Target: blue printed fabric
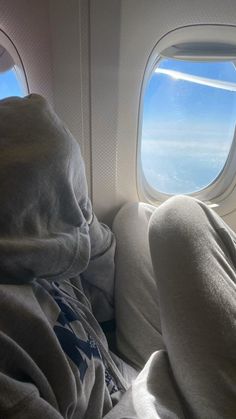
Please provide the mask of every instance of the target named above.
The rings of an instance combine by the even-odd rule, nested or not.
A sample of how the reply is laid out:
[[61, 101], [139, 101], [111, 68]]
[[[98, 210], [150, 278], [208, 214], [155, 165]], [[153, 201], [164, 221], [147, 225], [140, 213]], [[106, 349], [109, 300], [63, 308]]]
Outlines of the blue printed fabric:
[[73, 322], [81, 322], [81, 317], [79, 313], [72, 308], [71, 304], [66, 298], [65, 292], [61, 292], [58, 284], [53, 282], [50, 293], [60, 309], [56, 324], [54, 326], [54, 331], [61, 346], [66, 355], [71, 359], [78, 368], [82, 384], [88, 368], [88, 364], [93, 359], [91, 358], [99, 360], [104, 364], [105, 370], [105, 381], [110, 394], [112, 394], [119, 390], [113, 378], [97, 344], [87, 331], [86, 334], [87, 339], [85, 340], [76, 334], [72, 326]]

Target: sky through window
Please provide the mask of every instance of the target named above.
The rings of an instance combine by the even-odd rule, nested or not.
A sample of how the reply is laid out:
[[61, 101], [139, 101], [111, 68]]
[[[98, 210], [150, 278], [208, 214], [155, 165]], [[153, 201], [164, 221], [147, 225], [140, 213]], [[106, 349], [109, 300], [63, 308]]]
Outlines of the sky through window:
[[172, 59], [162, 59], [153, 73], [146, 88], [144, 97], [141, 152], [141, 162], [146, 181], [155, 189], [166, 194], [190, 193], [198, 191], [212, 183], [222, 170], [227, 159], [234, 135], [236, 119], [236, 73], [234, 64], [230, 62], [200, 62], [180, 61]]
[[5, 72], [0, 73], [0, 99], [2, 99], [11, 96], [19, 96], [21, 97], [25, 94], [23, 94], [23, 90], [18, 80], [16, 72], [14, 68], [11, 69]]

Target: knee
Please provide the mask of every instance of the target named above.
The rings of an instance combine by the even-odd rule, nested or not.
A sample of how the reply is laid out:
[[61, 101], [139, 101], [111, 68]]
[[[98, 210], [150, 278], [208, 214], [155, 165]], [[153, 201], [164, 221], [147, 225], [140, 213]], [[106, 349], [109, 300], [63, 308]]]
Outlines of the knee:
[[185, 246], [189, 246], [197, 235], [201, 234], [207, 221], [207, 218], [202, 207], [202, 203], [192, 197], [179, 195], [181, 196], [176, 196], [169, 199], [154, 211], [149, 223], [149, 238], [150, 248], [155, 247], [155, 250], [158, 246], [162, 248], [167, 244], [169, 248], [174, 246], [178, 247], [181, 243]]
[[199, 205], [199, 201], [191, 197], [182, 195], [176, 195], [178, 196], [171, 197], [157, 208], [150, 219], [149, 226], [150, 231], [157, 229], [155, 228], [161, 229], [165, 228], [169, 231], [171, 226], [172, 231], [188, 223], [192, 224], [191, 219], [197, 217], [193, 215], [200, 210], [198, 210]]

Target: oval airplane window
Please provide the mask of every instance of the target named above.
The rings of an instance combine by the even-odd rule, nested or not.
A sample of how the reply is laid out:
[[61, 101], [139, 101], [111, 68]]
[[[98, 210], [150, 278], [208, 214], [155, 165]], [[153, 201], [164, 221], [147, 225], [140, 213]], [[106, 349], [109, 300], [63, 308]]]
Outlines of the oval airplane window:
[[20, 66], [16, 64], [9, 52], [0, 44], [0, 99], [2, 99], [11, 96], [19, 96], [21, 97], [28, 93], [27, 85], [25, 79], [23, 72], [20, 67]]
[[236, 69], [233, 61], [197, 61], [179, 60], [171, 58], [161, 58], [155, 66], [147, 83], [143, 99], [142, 125], [140, 150], [141, 154], [141, 166], [144, 178], [150, 189], [169, 195], [178, 194], [189, 194], [199, 192], [214, 182], [220, 175], [227, 161], [235, 134], [236, 114]]

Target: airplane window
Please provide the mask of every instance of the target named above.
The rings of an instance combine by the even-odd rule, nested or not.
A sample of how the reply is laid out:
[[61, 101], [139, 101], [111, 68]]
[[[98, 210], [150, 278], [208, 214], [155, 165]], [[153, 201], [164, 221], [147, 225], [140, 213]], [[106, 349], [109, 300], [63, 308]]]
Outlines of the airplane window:
[[5, 48], [0, 45], [0, 99], [11, 96], [18, 96], [22, 97], [25, 93], [23, 85], [21, 82], [20, 77], [19, 70], [16, 66], [11, 56]]
[[159, 61], [151, 75], [144, 94], [142, 121], [141, 144], [141, 162], [143, 174], [148, 185], [156, 191], [167, 194], [187, 194], [199, 191], [213, 183], [222, 171], [228, 157], [235, 134], [236, 114], [236, 71], [234, 63], [222, 61], [216, 62], [206, 62], [183, 61], [166, 58]]

